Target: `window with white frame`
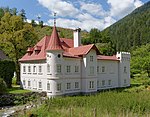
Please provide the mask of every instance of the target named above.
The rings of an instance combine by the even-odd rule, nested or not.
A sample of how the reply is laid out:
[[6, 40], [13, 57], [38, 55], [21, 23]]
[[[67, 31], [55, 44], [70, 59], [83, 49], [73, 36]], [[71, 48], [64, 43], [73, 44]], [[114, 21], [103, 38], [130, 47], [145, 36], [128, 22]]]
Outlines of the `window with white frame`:
[[50, 83], [48, 81], [47, 86], [47, 90], [50, 90]]
[[99, 66], [97, 66], [97, 73], [99, 73]]
[[42, 88], [42, 82], [40, 80], [39, 84], [39, 88]]
[[111, 86], [111, 80], [108, 80], [108, 85]]
[[102, 85], [104, 88], [105, 84], [105, 80], [102, 80]]
[[61, 73], [61, 65], [59, 64], [57, 64], [57, 73]]
[[36, 73], [36, 66], [33, 66], [33, 73]]
[[79, 72], [79, 66], [75, 66], [75, 71], [76, 73]]
[[71, 66], [66, 66], [66, 70], [68, 74], [69, 73], [71, 72]]
[[57, 86], [57, 91], [61, 91], [61, 83], [58, 83]]
[[67, 83], [67, 90], [71, 89], [71, 83]]
[[31, 85], [31, 81], [28, 81], [28, 87], [32, 86]]
[[23, 80], [23, 84], [25, 87], [26, 83], [25, 80]]
[[28, 66], [28, 73], [31, 73], [31, 66]]
[[23, 66], [23, 73], [26, 73], [26, 66]]
[[102, 66], [102, 73], [106, 72], [105, 71], [105, 66]]
[[43, 72], [42, 71], [42, 66], [39, 66], [39, 73]]
[[79, 87], [79, 82], [75, 82], [75, 89], [78, 89]]
[[124, 78], [124, 84], [128, 83], [127, 82], [126, 78], [125, 80]]
[[90, 56], [90, 60], [92, 63], [93, 59], [93, 56]]
[[94, 75], [94, 66], [90, 66], [90, 75]]
[[89, 89], [93, 89], [94, 87], [94, 81], [90, 81], [89, 84]]
[[99, 88], [100, 87], [100, 83], [98, 79], [97, 81], [97, 87]]
[[124, 68], [124, 73], [127, 73], [127, 69], [125, 65]]
[[47, 72], [50, 73], [50, 66], [51, 65], [47, 64]]

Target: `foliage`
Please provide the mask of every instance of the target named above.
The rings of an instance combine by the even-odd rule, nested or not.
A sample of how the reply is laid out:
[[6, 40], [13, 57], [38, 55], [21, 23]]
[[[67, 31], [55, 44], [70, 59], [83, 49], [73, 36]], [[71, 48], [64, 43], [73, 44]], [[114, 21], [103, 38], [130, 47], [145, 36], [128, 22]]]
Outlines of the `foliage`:
[[150, 78], [150, 44], [145, 44], [147, 45], [144, 45], [132, 51], [131, 56], [132, 54], [131, 61], [131, 74], [134, 74], [135, 72], [139, 72], [139, 73], [143, 71], [147, 72], [147, 73]]
[[3, 17], [1, 18], [0, 25], [0, 47], [9, 57], [10, 58], [15, 62], [17, 79], [17, 83], [21, 82], [20, 81], [20, 69], [18, 60], [23, 56], [26, 52], [27, 47], [34, 44], [36, 42], [37, 38], [33, 28], [32, 27], [32, 26], [27, 23], [24, 23], [22, 17], [14, 15], [12, 15], [9, 13], [5, 13]]
[[15, 65], [13, 61], [3, 60], [5, 61], [0, 61], [0, 78], [4, 78], [3, 79], [6, 83], [7, 87], [10, 88], [12, 83], [12, 79], [14, 75], [15, 67]]
[[103, 36], [104, 35], [108, 35], [110, 38], [111, 42], [115, 45], [115, 49], [118, 51], [129, 51], [133, 48], [140, 47], [138, 46], [144, 45], [148, 43], [150, 43], [150, 32], [149, 34], [150, 26], [150, 2], [148, 2], [148, 3], [138, 8], [130, 14], [125, 17], [119, 21], [114, 24], [103, 31], [101, 32]]
[[1, 77], [0, 79], [0, 95], [6, 92], [7, 87], [5, 82]]

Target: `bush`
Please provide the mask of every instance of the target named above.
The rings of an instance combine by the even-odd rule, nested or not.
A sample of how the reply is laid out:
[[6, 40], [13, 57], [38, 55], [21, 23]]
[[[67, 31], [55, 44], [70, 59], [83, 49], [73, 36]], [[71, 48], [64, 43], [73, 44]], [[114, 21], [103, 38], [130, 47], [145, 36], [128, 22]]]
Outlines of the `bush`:
[[13, 75], [14, 77], [15, 65], [13, 61], [3, 60], [5, 61], [0, 61], [0, 78], [1, 78], [5, 81], [8, 88], [11, 88], [12, 81]]
[[1, 78], [0, 79], [0, 94], [2, 94], [6, 92], [7, 88], [5, 81]]

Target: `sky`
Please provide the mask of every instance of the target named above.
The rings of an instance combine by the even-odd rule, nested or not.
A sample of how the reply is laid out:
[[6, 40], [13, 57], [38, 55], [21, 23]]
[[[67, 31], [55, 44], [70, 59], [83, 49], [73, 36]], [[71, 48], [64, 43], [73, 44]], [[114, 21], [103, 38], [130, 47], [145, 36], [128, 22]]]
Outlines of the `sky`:
[[84, 30], [90, 31], [90, 29], [95, 28], [102, 30], [106, 28], [119, 20], [130, 13], [135, 9], [140, 6], [149, 1], [150, 0], [0, 0], [0, 7], [2, 7], [17, 8], [18, 12], [22, 9], [24, 9], [26, 13], [27, 21], [29, 22], [33, 19], [38, 22], [38, 16], [41, 16], [40, 20], [44, 21], [44, 24], [48, 25], [53, 26], [54, 18], [54, 14], [56, 11], [56, 23], [57, 21], [56, 26], [59, 27], [75, 29], [76, 28], [80, 28]]

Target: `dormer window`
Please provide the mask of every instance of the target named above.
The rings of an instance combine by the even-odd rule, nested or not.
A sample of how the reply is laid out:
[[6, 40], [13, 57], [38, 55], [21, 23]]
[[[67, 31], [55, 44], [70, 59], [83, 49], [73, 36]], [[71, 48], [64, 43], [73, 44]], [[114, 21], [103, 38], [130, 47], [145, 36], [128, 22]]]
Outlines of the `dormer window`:
[[37, 46], [33, 49], [35, 50], [35, 55], [38, 55], [41, 50], [41, 46]]
[[30, 57], [33, 52], [34, 48], [30, 47], [29, 46], [27, 52]]

